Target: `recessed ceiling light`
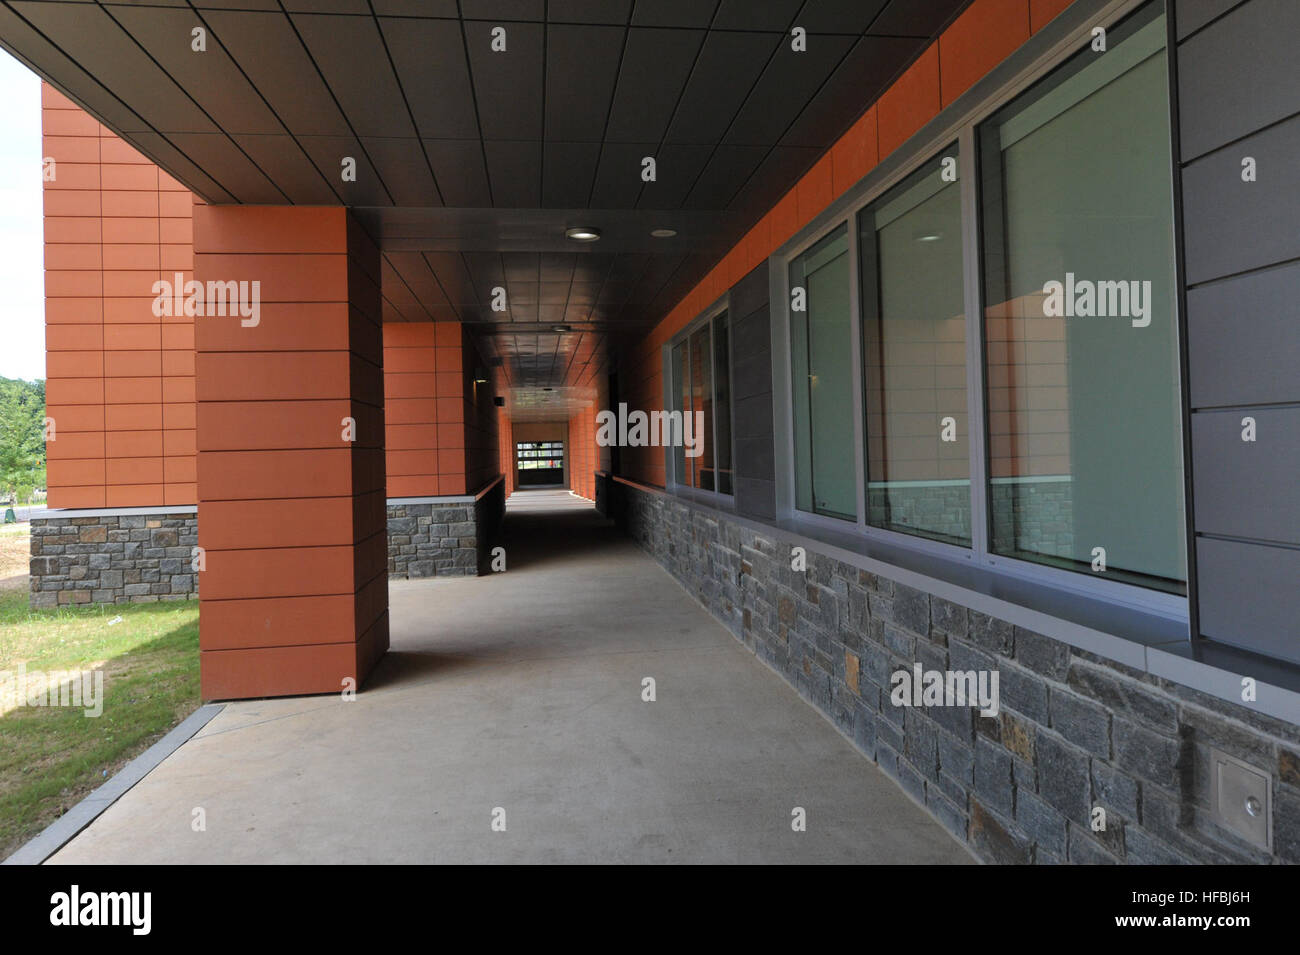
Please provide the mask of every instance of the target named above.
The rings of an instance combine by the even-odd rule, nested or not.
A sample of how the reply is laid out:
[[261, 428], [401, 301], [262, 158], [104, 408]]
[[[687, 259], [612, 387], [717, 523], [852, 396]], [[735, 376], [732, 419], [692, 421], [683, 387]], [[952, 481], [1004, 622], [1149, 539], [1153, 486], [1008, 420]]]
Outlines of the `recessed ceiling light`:
[[658, 228], [651, 231], [650, 236], [658, 238], [669, 238], [677, 235], [677, 231], [669, 228]]
[[591, 242], [599, 239], [601, 234], [598, 229], [587, 227], [573, 227], [566, 229], [565, 234], [567, 238], [582, 242]]
[[562, 333], [571, 331], [571, 326], [564, 324], [558, 324], [553, 326], [553, 331]]
[[553, 388], [548, 387], [544, 387], [542, 390], [545, 392], [552, 392]]

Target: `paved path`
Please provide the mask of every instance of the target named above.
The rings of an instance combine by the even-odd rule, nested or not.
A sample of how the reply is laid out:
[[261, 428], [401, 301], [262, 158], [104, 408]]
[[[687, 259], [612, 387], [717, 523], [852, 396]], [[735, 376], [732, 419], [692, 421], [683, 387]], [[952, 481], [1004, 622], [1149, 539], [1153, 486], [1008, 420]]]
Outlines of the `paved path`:
[[[57, 862], [833, 862], [971, 863], [968, 853], [789, 687], [745, 649], [639, 549], [568, 492], [532, 491], [512, 496], [506, 525], [507, 573], [483, 578], [392, 582], [392, 648], [354, 703], [319, 697], [233, 703], [55, 856]], [[791, 831], [792, 808], [806, 810], [807, 831]], [[656, 679], [657, 701], [642, 702], [642, 679]], [[197, 806], [205, 812], [206, 832], [193, 832], [190, 821]], [[505, 811], [506, 832], [491, 829], [496, 809]]]

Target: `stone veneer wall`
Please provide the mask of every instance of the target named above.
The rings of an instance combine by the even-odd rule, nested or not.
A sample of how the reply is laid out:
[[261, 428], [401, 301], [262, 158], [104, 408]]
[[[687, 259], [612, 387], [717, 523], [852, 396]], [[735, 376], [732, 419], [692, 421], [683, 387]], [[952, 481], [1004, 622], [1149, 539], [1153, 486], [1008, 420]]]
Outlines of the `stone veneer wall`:
[[[815, 542], [807, 540], [808, 570], [792, 572], [787, 545], [717, 512], [657, 493], [602, 481], [609, 514], [742, 642], [785, 679], [982, 860], [1003, 863], [1163, 863], [1300, 862], [1300, 728], [1140, 672], [817, 553]], [[1216, 747], [1268, 773], [1273, 779], [1274, 854], [1254, 849], [1210, 822], [1209, 747]], [[903, 708], [890, 703], [890, 674], [919, 662], [928, 670], [998, 670], [1002, 711], [997, 718], [982, 718], [970, 707]], [[1090, 831], [1090, 809], [1104, 806], [1109, 822], [1104, 832]]]
[[478, 569], [478, 541], [473, 504], [469, 502], [444, 505], [429, 503], [388, 504], [388, 573], [390, 577], [415, 578], [477, 575]]
[[472, 576], [484, 573], [504, 510], [504, 484], [498, 483], [479, 500], [451, 503], [388, 503], [388, 572], [390, 577], [409, 578]]
[[[143, 602], [191, 599], [198, 597], [198, 577], [190, 570], [197, 539], [197, 515], [193, 510], [167, 513], [45, 517], [32, 521], [30, 576], [30, 605], [34, 610], [74, 604]], [[388, 504], [388, 572], [394, 577], [473, 576], [487, 571], [491, 549], [504, 513], [504, 485], [500, 482], [478, 500], [451, 504]]]
[[30, 576], [30, 606], [37, 609], [73, 604], [147, 602], [198, 598], [197, 575], [192, 572], [193, 549], [197, 544], [197, 516], [192, 510], [188, 512], [39, 518], [32, 521]]

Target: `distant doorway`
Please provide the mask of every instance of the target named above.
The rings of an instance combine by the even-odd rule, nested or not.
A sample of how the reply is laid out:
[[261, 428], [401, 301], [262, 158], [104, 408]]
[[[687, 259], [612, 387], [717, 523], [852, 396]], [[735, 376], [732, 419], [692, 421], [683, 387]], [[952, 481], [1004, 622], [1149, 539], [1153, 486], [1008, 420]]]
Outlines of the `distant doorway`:
[[565, 481], [564, 442], [559, 440], [547, 440], [545, 441], [516, 442], [516, 460], [517, 486], [521, 488], [564, 487]]

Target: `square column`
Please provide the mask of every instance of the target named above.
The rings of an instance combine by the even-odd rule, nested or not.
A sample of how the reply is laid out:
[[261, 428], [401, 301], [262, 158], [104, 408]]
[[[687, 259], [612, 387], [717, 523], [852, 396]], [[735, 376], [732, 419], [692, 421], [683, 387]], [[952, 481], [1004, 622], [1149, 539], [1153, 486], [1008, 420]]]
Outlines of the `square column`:
[[[379, 251], [344, 208], [200, 206], [194, 209], [195, 279], [204, 285], [207, 314], [195, 318], [199, 531], [204, 567], [200, 573], [201, 693], [206, 700], [341, 692], [350, 679], [358, 687], [389, 645], [388, 621], [381, 308]], [[255, 300], [258, 314], [216, 315], [215, 284], [233, 282], [244, 293], [245, 314]]]

